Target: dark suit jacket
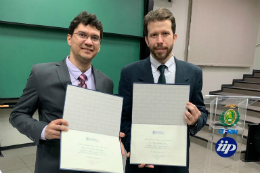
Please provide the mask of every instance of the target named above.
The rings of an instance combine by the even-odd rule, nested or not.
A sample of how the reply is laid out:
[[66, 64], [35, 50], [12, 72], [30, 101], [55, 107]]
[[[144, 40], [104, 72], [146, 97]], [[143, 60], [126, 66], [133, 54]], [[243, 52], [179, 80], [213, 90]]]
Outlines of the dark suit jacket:
[[[37, 151], [36, 160], [35, 173], [48, 173], [71, 172], [69, 171], [59, 171], [60, 153], [60, 140], [50, 140], [44, 141], [40, 139], [43, 128], [53, 120], [62, 118], [67, 84], [71, 84], [69, 72], [66, 63], [66, 58], [62, 62], [39, 64], [33, 66], [31, 73], [27, 81], [27, 83], [22, 95], [12, 112], [10, 118], [10, 123], [23, 134], [24, 134], [37, 144]], [[113, 92], [113, 83], [111, 79], [101, 72], [93, 67], [93, 72], [96, 90], [99, 91], [112, 94]], [[33, 114], [38, 108], [39, 121], [32, 118]]]
[[[124, 97], [121, 127], [121, 132], [125, 132], [126, 136], [122, 141], [123, 141], [125, 148], [129, 153], [130, 149], [131, 129], [132, 115], [132, 106], [133, 84], [135, 82], [154, 83], [151, 66], [150, 58], [149, 57], [145, 59], [128, 65], [123, 68], [121, 72], [121, 76], [119, 84], [119, 95]], [[197, 126], [194, 130], [189, 127], [189, 134], [193, 135], [199, 131], [206, 123], [207, 117], [207, 111], [206, 111], [201, 91], [202, 87], [202, 70], [198, 67], [192, 64], [182, 61], [175, 59], [176, 65], [176, 69], [175, 84], [190, 84], [190, 92], [189, 101], [197, 106], [201, 113], [202, 114], [198, 121]], [[173, 167], [158, 167], [153, 170], [151, 169], [147, 172], [152, 172], [154, 171], [159, 173], [170, 172], [182, 172], [180, 173], [188, 172], [188, 166], [189, 164], [187, 159], [187, 168]], [[126, 172], [132, 172], [137, 173], [139, 168], [136, 169], [136, 166], [129, 166], [127, 161]], [[142, 168], [140, 172], [144, 173], [145, 169]], [[189, 137], [188, 139], [188, 149], [189, 147]]]

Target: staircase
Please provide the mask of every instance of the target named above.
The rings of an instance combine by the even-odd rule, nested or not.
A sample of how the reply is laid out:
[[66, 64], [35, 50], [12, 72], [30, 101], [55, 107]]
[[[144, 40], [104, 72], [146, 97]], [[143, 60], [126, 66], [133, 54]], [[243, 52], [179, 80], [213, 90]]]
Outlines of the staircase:
[[[248, 74], [243, 75], [243, 79], [234, 79], [232, 84], [230, 85], [222, 85], [222, 86], [221, 90], [216, 91], [212, 91], [208, 94], [213, 95], [234, 96], [255, 96], [260, 97], [260, 70], [253, 70], [253, 74], [250, 75]], [[242, 141], [241, 154], [242, 152], [240, 159], [243, 160], [245, 156], [246, 147], [247, 143], [248, 129], [248, 124], [256, 124], [260, 123], [260, 101], [258, 101], [248, 106], [248, 108], [245, 122], [246, 122]], [[209, 139], [209, 125], [207, 121], [207, 124], [193, 137], [191, 137], [191, 141], [204, 147], [207, 147], [208, 137]], [[224, 136], [222, 136], [219, 134], [215, 133], [216, 137], [214, 138], [219, 139]], [[218, 110], [217, 114], [220, 115], [224, 109], [222, 110]], [[209, 110], [209, 104], [206, 104], [207, 110]]]

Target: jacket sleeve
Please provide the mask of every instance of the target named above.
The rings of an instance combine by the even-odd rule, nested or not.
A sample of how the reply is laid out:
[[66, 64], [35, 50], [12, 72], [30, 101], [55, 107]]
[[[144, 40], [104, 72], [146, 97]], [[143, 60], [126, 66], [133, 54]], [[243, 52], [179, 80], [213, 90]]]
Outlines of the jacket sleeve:
[[132, 89], [131, 85], [132, 85], [129, 80], [125, 70], [123, 69], [122, 68], [121, 74], [118, 91], [118, 94], [124, 98], [123, 102], [123, 106], [121, 124], [121, 132], [125, 133], [125, 137], [121, 139], [123, 143], [127, 152], [130, 152], [130, 144], [131, 134], [132, 112]]
[[38, 108], [38, 102], [39, 100], [37, 88], [38, 83], [37, 79], [37, 75], [35, 66], [33, 66], [31, 73], [27, 81], [27, 83], [22, 95], [13, 110], [10, 116], [9, 120], [13, 127], [17, 128], [19, 132], [25, 135], [38, 145], [40, 142], [41, 133], [43, 129], [47, 124], [47, 122], [38, 121], [32, 117], [34, 113]]
[[197, 106], [197, 107], [201, 113], [201, 115], [198, 120], [196, 127], [194, 129], [190, 129], [190, 135], [194, 135], [200, 130], [203, 128], [207, 121], [208, 111], [206, 110], [202, 94], [202, 91], [201, 93], [203, 83], [202, 78], [202, 71], [200, 68], [199, 70], [196, 81], [194, 91], [190, 99], [190, 102]]

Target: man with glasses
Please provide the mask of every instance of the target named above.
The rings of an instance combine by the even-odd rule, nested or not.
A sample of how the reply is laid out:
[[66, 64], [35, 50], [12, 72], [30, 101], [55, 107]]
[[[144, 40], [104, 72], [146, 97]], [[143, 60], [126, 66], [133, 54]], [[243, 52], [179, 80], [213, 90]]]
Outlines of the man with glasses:
[[[35, 169], [35, 173], [58, 173], [63, 172], [70, 173], [75, 171], [65, 171], [59, 169], [60, 163], [60, 131], [68, 131], [69, 122], [63, 119], [62, 118], [67, 84], [70, 84], [90, 89], [112, 94], [113, 92], [113, 82], [109, 77], [93, 67], [92, 61], [99, 51], [103, 34], [103, 28], [101, 22], [97, 19], [95, 15], [85, 12], [83, 12], [76, 16], [70, 24], [67, 37], [67, 41], [70, 47], [70, 53], [62, 62], [39, 64], [33, 66], [24, 91], [17, 104], [13, 110], [10, 117], [10, 123], [23, 134], [24, 134], [37, 144], [37, 151]], [[33, 114], [38, 108], [39, 121], [32, 118]]]

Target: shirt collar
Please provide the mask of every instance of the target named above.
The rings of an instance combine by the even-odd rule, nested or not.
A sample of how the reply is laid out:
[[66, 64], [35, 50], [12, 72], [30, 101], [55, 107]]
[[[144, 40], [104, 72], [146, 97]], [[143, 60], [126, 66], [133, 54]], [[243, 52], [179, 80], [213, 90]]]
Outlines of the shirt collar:
[[[174, 55], [172, 55], [172, 57], [164, 64], [167, 68], [169, 72], [173, 73], [174, 72], [175, 64]], [[155, 59], [155, 57], [154, 59], [150, 53], [150, 60], [152, 68], [152, 71], [153, 73], [157, 71], [158, 67], [162, 64]]]
[[[70, 73], [73, 77], [73, 78], [78, 79], [78, 78], [82, 73], [77, 67], [70, 62], [69, 57], [70, 56], [67, 56], [66, 61], [66, 63], [68, 67], [68, 69]], [[84, 73], [87, 77], [87, 79], [90, 79], [92, 72], [92, 64], [89, 69]]]

